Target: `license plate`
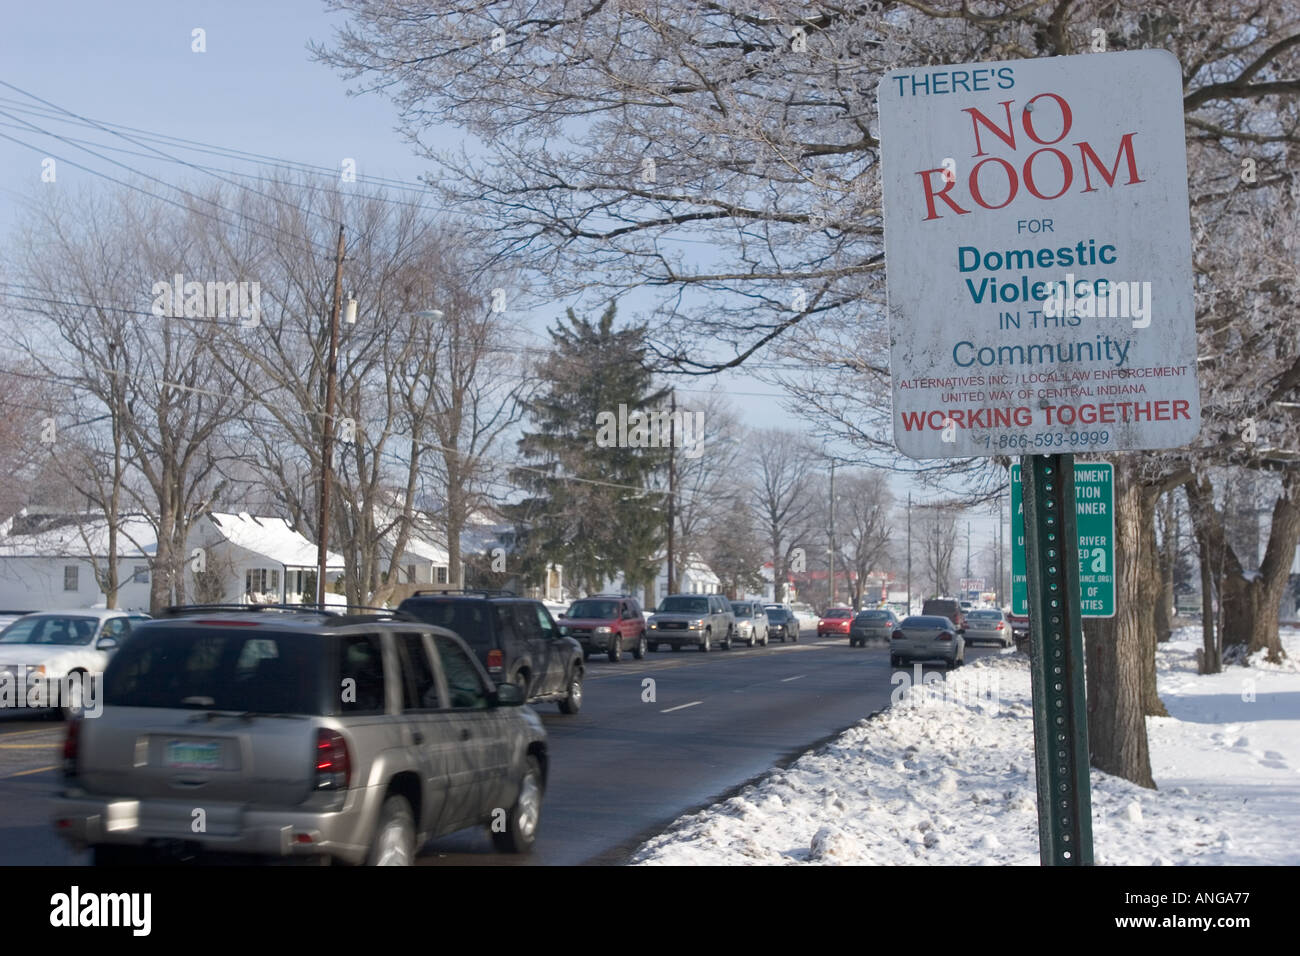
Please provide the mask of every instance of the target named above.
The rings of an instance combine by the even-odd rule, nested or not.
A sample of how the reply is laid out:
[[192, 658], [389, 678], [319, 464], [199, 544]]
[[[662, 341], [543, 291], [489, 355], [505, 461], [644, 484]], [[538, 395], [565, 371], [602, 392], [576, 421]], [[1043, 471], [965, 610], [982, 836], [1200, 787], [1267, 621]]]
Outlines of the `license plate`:
[[173, 740], [166, 743], [164, 754], [164, 766], [171, 769], [218, 769], [221, 764], [221, 745], [217, 742]]

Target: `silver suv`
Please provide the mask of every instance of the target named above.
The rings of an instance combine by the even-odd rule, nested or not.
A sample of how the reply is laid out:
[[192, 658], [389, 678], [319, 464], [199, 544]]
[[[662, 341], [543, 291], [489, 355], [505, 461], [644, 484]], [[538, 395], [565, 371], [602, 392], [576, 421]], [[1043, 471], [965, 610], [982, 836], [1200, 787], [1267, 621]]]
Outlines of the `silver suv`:
[[210, 855], [259, 856], [386, 865], [408, 865], [427, 839], [468, 827], [488, 824], [497, 849], [525, 853], [535, 842], [547, 769], [547, 734], [515, 685], [494, 686], [473, 654], [454, 633], [389, 613], [346, 616], [296, 607], [174, 608], [161, 619], [138, 626], [106, 668], [103, 715], [70, 723], [64, 749], [63, 784], [52, 815], [57, 832], [77, 848], [91, 847], [96, 865], [172, 861]]
[[649, 649], [656, 650], [660, 644], [669, 644], [675, 651], [685, 645], [696, 646], [708, 653], [715, 643], [725, 649], [729, 649], [735, 636], [736, 625], [731, 605], [724, 595], [679, 594], [665, 597], [647, 623], [647, 638]]

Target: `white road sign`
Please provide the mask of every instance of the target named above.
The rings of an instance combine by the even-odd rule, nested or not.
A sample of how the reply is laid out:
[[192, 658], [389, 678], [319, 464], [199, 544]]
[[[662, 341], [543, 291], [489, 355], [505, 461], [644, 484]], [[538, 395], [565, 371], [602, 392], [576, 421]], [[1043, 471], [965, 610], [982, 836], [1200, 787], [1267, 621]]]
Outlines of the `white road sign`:
[[895, 443], [905, 455], [928, 458], [1155, 449], [1187, 444], [1199, 429], [1181, 68], [1167, 51], [1142, 51], [902, 69], [886, 74], [879, 91]]

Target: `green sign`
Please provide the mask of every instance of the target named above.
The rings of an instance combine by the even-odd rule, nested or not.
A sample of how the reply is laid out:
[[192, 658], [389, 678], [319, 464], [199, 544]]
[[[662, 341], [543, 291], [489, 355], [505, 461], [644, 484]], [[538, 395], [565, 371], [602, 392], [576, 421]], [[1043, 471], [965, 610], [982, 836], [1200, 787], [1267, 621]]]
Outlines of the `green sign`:
[[[1074, 469], [1082, 617], [1112, 617], [1115, 613], [1114, 532], [1114, 494], [1113, 465], [1103, 462], [1075, 462]], [[1014, 463], [1011, 468], [1012, 574], [1012, 614], [1027, 615], [1028, 609], [1023, 504], [1020, 465]]]

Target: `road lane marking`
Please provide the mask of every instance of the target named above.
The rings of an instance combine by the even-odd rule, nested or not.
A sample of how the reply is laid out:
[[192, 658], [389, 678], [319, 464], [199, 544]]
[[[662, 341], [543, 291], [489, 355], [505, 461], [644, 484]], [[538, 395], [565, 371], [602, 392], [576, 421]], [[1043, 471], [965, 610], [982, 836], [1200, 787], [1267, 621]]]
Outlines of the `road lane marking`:
[[663, 710], [661, 710], [661, 713], [667, 713], [695, 706], [704, 703], [701, 701], [696, 701]]
[[0, 750], [36, 750], [57, 749], [60, 745], [56, 742], [52, 742], [47, 744], [6, 744], [0, 743]]
[[46, 772], [56, 770], [58, 766], [47, 766], [18, 772], [1, 777], [0, 780], [13, 778], [28, 775]]
[[808, 675], [802, 674], [800, 675], [794, 676], [783, 679], [781, 682], [787, 682], [803, 678]]
[[57, 728], [48, 728], [46, 729], [27, 730], [21, 731], [4, 733], [0, 733], [0, 739], [24, 735], [39, 734], [53, 734], [59, 732]]

